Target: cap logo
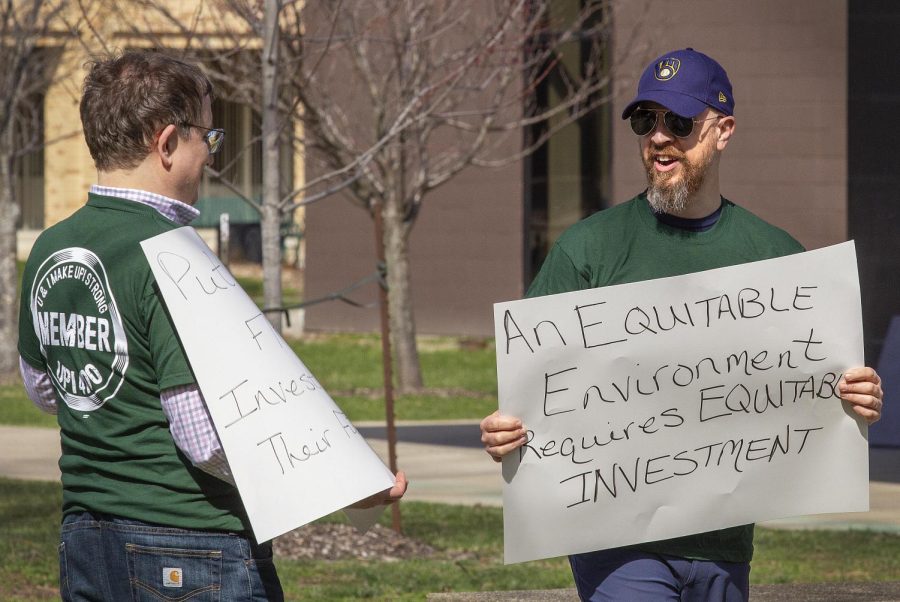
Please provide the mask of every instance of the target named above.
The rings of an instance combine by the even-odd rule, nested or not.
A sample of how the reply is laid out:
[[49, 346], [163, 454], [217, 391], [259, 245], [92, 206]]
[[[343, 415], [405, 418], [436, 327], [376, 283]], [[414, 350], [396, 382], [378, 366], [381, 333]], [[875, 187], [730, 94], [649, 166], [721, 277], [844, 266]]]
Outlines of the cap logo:
[[682, 62], [676, 58], [665, 58], [655, 65], [655, 78], [660, 81], [667, 81], [673, 78], [677, 73]]
[[727, 99], [724, 93], [720, 91], [718, 94], [718, 101], [722, 103], [727, 103]]

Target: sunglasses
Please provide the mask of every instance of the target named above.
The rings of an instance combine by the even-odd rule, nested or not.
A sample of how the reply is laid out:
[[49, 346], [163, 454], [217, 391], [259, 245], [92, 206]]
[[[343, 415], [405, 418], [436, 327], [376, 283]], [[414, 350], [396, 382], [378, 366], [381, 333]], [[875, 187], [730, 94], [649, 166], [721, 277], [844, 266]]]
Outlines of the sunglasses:
[[225, 130], [218, 128], [208, 128], [194, 124], [188, 123], [184, 123], [183, 125], [200, 129], [205, 130], [204, 140], [208, 148], [209, 154], [215, 154], [220, 150], [225, 138]]
[[692, 134], [695, 123], [701, 123], [713, 119], [718, 119], [718, 115], [699, 120], [681, 116], [669, 110], [651, 109], [636, 109], [630, 116], [631, 128], [636, 135], [643, 136], [652, 133], [656, 128], [659, 114], [663, 115], [663, 122], [667, 129], [677, 138], [687, 138]]

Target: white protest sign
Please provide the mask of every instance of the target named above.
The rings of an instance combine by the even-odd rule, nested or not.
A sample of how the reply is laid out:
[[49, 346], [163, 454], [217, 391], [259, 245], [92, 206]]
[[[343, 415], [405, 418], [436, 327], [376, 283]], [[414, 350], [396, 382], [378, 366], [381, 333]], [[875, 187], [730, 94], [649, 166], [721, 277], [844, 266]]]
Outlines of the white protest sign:
[[263, 542], [394, 485], [393, 476], [317, 381], [193, 229], [187, 227], [164, 233], [141, 243], [182, 342], [224, 448], [256, 538]]
[[836, 386], [844, 369], [863, 365], [863, 339], [855, 250], [852, 242], [807, 253], [687, 275], [497, 304], [495, 310], [500, 413], [521, 417], [529, 434], [526, 446], [503, 458], [505, 562], [517, 562], [658, 540], [787, 516], [868, 509], [868, 456], [866, 424], [840, 401]]

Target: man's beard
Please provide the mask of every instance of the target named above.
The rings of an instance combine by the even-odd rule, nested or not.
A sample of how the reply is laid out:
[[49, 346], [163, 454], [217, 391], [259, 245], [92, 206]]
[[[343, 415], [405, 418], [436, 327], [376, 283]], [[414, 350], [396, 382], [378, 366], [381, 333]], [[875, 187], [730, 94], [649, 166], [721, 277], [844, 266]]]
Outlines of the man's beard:
[[[674, 214], [683, 211], [692, 197], [698, 192], [702, 185], [708, 168], [712, 162], [715, 151], [713, 147], [707, 147], [705, 151], [695, 162], [687, 162], [684, 153], [665, 146], [660, 147], [652, 146], [648, 157], [643, 157], [648, 180], [647, 200], [656, 213]], [[653, 162], [653, 155], [665, 154], [677, 159], [680, 163], [681, 178], [674, 182], [670, 172], [660, 172], [655, 169]]]

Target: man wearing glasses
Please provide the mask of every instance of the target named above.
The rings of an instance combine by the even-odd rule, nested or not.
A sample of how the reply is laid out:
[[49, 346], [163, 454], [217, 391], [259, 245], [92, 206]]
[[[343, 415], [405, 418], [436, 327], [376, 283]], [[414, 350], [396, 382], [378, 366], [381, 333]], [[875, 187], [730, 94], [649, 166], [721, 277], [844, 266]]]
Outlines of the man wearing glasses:
[[[719, 160], [735, 131], [734, 102], [731, 85], [724, 69], [711, 58], [690, 48], [664, 54], [647, 67], [640, 80], [637, 95], [622, 113], [639, 140], [640, 155], [647, 175], [648, 189], [629, 201], [590, 216], [567, 230], [557, 241], [527, 293], [531, 297], [683, 274], [803, 252], [801, 245], [785, 232], [765, 222], [720, 195]], [[570, 563], [580, 597], [586, 600], [748, 600], [753, 530], [752, 524], [684, 537], [570, 556]], [[870, 424], [881, 418], [882, 396], [879, 377], [870, 367], [847, 370], [840, 387], [841, 395]], [[481, 422], [482, 442], [495, 461], [525, 443], [525, 429], [519, 419], [494, 413]]]
[[[217, 435], [139, 242], [189, 223], [200, 213], [195, 208], [203, 171], [223, 143], [225, 132], [212, 126], [212, 85], [197, 67], [155, 52], [131, 52], [92, 64], [85, 80], [80, 110], [85, 139], [98, 171], [98, 183], [91, 187], [86, 205], [38, 238], [24, 270], [20, 316], [20, 364], [28, 395], [40, 409], [58, 415], [62, 451], [63, 517], [60, 552], [60, 587], [62, 600], [191, 599], [208, 594], [223, 600], [283, 600], [282, 589], [272, 561], [271, 544], [255, 542]], [[401, 497], [406, 481], [398, 475], [398, 486], [359, 504], [372, 505]]]

